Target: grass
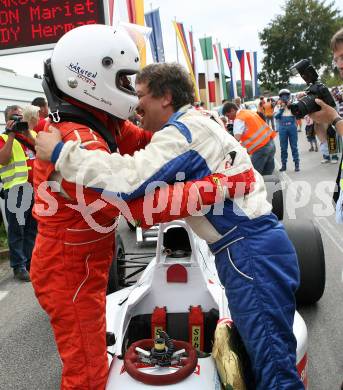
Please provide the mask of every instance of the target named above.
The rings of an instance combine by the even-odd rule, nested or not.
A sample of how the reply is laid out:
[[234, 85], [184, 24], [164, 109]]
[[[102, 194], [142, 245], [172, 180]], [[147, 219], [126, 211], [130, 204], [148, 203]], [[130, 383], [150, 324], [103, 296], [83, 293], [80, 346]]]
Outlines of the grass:
[[0, 249], [7, 248], [8, 246], [7, 233], [3, 222], [1, 222], [0, 227]]

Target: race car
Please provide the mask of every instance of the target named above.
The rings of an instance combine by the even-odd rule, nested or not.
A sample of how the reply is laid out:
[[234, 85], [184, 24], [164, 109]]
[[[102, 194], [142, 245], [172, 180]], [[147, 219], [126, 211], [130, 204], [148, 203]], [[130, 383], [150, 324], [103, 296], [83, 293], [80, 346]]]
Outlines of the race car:
[[[219, 350], [224, 343], [219, 337], [219, 327], [224, 324], [229, 333], [229, 338], [237, 338], [234, 333], [225, 292], [217, 276], [213, 256], [205, 242], [195, 235], [185, 221], [175, 221], [167, 224], [160, 224], [155, 257], [148, 264], [135, 284], [121, 289], [107, 296], [107, 332], [112, 335], [112, 346], [108, 347], [110, 358], [110, 371], [106, 389], [153, 389], [156, 385], [165, 386], [173, 385], [174, 390], [194, 388], [206, 390], [221, 389], [222, 383], [225, 387], [225, 359], [230, 360], [234, 355], [237, 362], [234, 369], [239, 373], [244, 367], [244, 354], [240, 355], [238, 351], [227, 350], [228, 355], [221, 360], [223, 352]], [[297, 341], [297, 369], [307, 389], [307, 354], [308, 342], [306, 324], [297, 311], [294, 320], [294, 331]], [[237, 376], [233, 380], [239, 380], [240, 385], [223, 388], [245, 389], [243, 382]], [[305, 294], [307, 302], [318, 299], [318, 294], [314, 297]], [[315, 231], [307, 228], [307, 232], [320, 240]], [[321, 253], [317, 256], [322, 263]]]

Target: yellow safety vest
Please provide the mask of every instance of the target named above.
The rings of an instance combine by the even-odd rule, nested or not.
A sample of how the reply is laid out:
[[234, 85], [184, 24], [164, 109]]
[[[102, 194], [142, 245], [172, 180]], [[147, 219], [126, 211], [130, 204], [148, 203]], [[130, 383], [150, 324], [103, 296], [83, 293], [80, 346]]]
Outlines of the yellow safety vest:
[[[5, 165], [0, 165], [0, 176], [3, 183], [3, 187], [6, 191], [14, 186], [28, 182], [28, 170], [32, 168], [28, 166], [26, 162], [28, 158], [25, 153], [19, 141], [14, 139], [11, 157], [9, 162]], [[8, 134], [2, 134], [0, 136], [4, 139], [5, 143], [8, 139]], [[30, 132], [35, 138], [36, 133], [33, 131]]]

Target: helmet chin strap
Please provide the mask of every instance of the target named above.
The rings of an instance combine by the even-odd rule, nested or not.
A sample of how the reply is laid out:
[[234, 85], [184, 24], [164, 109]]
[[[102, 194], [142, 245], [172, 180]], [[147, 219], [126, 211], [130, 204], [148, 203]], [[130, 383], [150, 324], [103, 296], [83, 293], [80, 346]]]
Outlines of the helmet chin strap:
[[48, 114], [53, 123], [64, 122], [75, 122], [86, 126], [97, 132], [106, 142], [111, 152], [117, 151], [117, 146], [114, 138], [106, 127], [101, 121], [88, 111], [72, 104], [63, 99], [63, 96], [57, 87], [51, 69], [50, 60], [47, 60], [44, 64], [44, 75], [42, 85], [44, 91], [47, 99], [51, 114]]

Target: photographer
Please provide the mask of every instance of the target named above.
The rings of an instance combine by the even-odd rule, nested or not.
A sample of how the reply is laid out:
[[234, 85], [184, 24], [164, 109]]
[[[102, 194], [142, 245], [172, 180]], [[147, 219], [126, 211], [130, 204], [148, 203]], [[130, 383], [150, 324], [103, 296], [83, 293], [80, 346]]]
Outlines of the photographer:
[[279, 121], [278, 124], [278, 128], [280, 141], [281, 153], [281, 158], [282, 166], [279, 172], [286, 171], [287, 167], [288, 151], [288, 142], [289, 142], [295, 166], [295, 172], [300, 171], [300, 162], [298, 148], [298, 138], [296, 120], [290, 109], [290, 104], [291, 92], [287, 89], [282, 89], [279, 91], [280, 103], [280, 109], [276, 112], [275, 119]]
[[[343, 119], [332, 106], [325, 103], [319, 99], [315, 99], [316, 103], [321, 107], [320, 111], [310, 114], [313, 120], [319, 123], [330, 123], [335, 128], [337, 135], [343, 136]], [[333, 65], [337, 68], [341, 78], [343, 79], [343, 29], [341, 29], [335, 33], [331, 40], [331, 47], [333, 54]], [[333, 198], [336, 203], [336, 219], [337, 223], [343, 223], [343, 175], [342, 173], [343, 163], [342, 159], [341, 162], [336, 180], [337, 186], [337, 192], [335, 192]]]
[[0, 175], [4, 190], [5, 205], [5, 209], [8, 226], [8, 241], [10, 257], [10, 266], [12, 267], [15, 278], [21, 281], [30, 282], [30, 277], [28, 272], [37, 229], [36, 222], [32, 216], [33, 196], [32, 186], [33, 182], [32, 170], [35, 157], [34, 139], [35, 133], [29, 131], [29, 120], [32, 127], [38, 123], [38, 108], [31, 106], [25, 109], [25, 115], [27, 122], [22, 121], [23, 117], [23, 111], [18, 105], [9, 106], [5, 109], [6, 131], [0, 135]]

